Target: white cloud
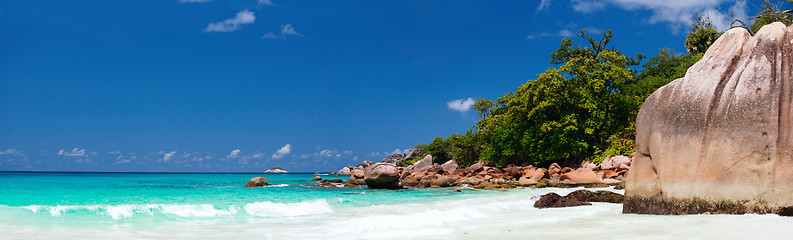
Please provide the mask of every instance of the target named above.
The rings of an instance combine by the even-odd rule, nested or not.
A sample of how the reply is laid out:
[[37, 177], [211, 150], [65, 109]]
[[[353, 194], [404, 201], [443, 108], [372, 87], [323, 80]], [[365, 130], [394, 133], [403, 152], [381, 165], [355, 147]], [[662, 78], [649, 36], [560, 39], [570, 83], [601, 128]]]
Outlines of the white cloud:
[[75, 148], [70, 151], [64, 151], [62, 148], [58, 153], [58, 155], [64, 156], [75, 157], [85, 156], [86, 154], [86, 150], [84, 149]]
[[314, 158], [315, 159], [321, 159], [336, 158], [336, 159], [340, 158], [344, 156], [348, 156], [354, 154], [354, 152], [352, 151], [347, 150], [341, 151], [333, 149], [321, 149], [321, 150], [312, 154], [301, 154], [299, 157], [302, 159]]
[[571, 0], [572, 6], [573, 9], [577, 12], [587, 13], [596, 11], [601, 9], [605, 7], [606, 5], [605, 1], [599, 0]]
[[464, 113], [470, 110], [473, 105], [474, 105], [476, 101], [473, 98], [469, 97], [466, 99], [460, 99], [447, 102], [447, 105], [450, 110], [458, 111], [459, 112]]
[[259, 152], [255, 152], [254, 154], [250, 156], [250, 158], [257, 159], [263, 158], [266, 156], [263, 153]]
[[234, 18], [228, 19], [218, 22], [210, 23], [204, 31], [207, 32], [231, 32], [239, 29], [241, 25], [253, 23], [255, 21], [255, 17], [254, 12], [250, 11], [246, 9], [238, 12]]
[[22, 156], [25, 154], [22, 151], [14, 149], [8, 149], [5, 151], [0, 151], [0, 155], [9, 155], [18, 156]]
[[286, 144], [286, 145], [279, 149], [273, 154], [272, 154], [271, 158], [275, 159], [279, 159], [290, 153], [291, 153], [291, 147], [293, 147], [289, 144]]
[[352, 160], [354, 161], [358, 161], [359, 157], [360, 156], [354, 156]]
[[550, 5], [550, 0], [541, 0], [537, 8], [537, 11], [540, 11], [546, 8]]
[[239, 150], [241, 149], [236, 149], [232, 151], [224, 158], [229, 159], [236, 159], [239, 155], [241, 151]]
[[282, 35], [286, 36], [287, 35], [293, 35], [300, 36], [300, 33], [296, 32], [294, 28], [293, 28], [291, 24], [287, 23], [288, 24], [282, 25], [282, 29], [281, 31]]
[[[604, 8], [609, 4], [625, 10], [633, 11], [638, 10], [648, 10], [653, 13], [647, 20], [650, 24], [661, 23], [668, 23], [673, 32], [677, 32], [681, 28], [689, 26], [696, 14], [701, 13], [709, 16], [718, 30], [723, 31], [730, 27], [730, 23], [729, 14], [717, 9], [724, 3], [733, 2], [729, 0], [702, 0], [698, 1], [688, 0], [607, 0], [603, 1], [589, 0], [571, 0], [573, 10], [577, 12], [587, 13], [599, 10]], [[746, 0], [738, 0], [728, 9], [733, 13], [735, 18], [743, 21], [749, 24], [750, 19], [746, 13]]]
[[276, 6], [278, 5], [274, 4], [271, 0], [258, 0], [258, 5]]
[[176, 153], [176, 151], [171, 151], [173, 152], [164, 153], [162, 160], [164, 161], [168, 161], [172, 159]]
[[554, 33], [543, 33], [533, 34], [527, 35], [527, 39], [534, 39], [544, 37], [563, 37], [568, 38], [576, 35], [576, 33], [570, 30], [566, 29], [563, 29], [559, 31]]
[[747, 5], [745, 0], [743, 1], [736, 1], [736, 3], [730, 7], [728, 13], [724, 13], [720, 11], [713, 8], [709, 8], [700, 13], [705, 17], [709, 18], [713, 24], [716, 29], [720, 31], [725, 31], [731, 28], [732, 20], [730, 17], [730, 13], [732, 13], [734, 19], [738, 19], [743, 21], [748, 24], [747, 20], [750, 19], [746, 12]]
[[268, 32], [268, 33], [262, 36], [261, 39], [281, 39], [282, 37], [283, 36], [276, 35], [271, 32]]
[[119, 155], [116, 159], [119, 160], [113, 163], [114, 164], [123, 164], [130, 163], [131, 161], [136, 159], [138, 157], [134, 156], [134, 155], [127, 158], [123, 158], [123, 155]]
[[271, 32], [269, 32], [261, 37], [261, 39], [284, 39], [288, 36], [290, 35], [299, 36], [303, 36], [295, 30], [290, 23], [286, 24], [281, 26], [281, 31], [280, 35], [277, 35]]

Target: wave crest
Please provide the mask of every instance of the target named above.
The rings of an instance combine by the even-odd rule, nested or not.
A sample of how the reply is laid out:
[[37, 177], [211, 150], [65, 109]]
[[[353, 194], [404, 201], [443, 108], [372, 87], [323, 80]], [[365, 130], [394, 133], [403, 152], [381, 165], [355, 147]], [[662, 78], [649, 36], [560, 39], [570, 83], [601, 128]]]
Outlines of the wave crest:
[[[47, 212], [54, 217], [70, 214], [75, 214], [86, 213], [104, 216], [109, 216], [115, 220], [131, 217], [135, 215], [146, 215], [153, 216], [161, 214], [164, 215], [173, 215], [186, 218], [195, 217], [200, 217], [204, 218], [224, 216], [232, 216], [240, 214], [239, 207], [234, 205], [230, 205], [225, 208], [219, 208], [210, 204], [124, 204], [120, 205], [63, 205], [49, 206], [33, 205], [20, 207], [30, 211], [35, 214]], [[246, 204], [242, 207], [246, 214], [262, 217], [289, 217], [324, 214], [334, 213], [329, 203], [323, 199], [316, 200], [293, 203], [256, 202]]]

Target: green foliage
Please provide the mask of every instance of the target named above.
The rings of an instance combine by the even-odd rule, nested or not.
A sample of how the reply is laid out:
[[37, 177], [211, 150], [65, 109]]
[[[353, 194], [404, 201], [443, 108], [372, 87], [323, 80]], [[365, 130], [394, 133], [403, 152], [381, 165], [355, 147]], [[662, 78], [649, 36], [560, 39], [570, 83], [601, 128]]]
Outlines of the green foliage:
[[770, 0], [765, 0], [760, 8], [760, 12], [754, 17], [754, 21], [750, 27], [752, 31], [756, 33], [762, 26], [778, 21], [783, 23], [786, 25], [791, 25], [793, 22], [793, 17], [791, 14], [792, 10], [782, 10], [782, 3], [775, 4]]
[[583, 30], [578, 35], [590, 44], [586, 47], [573, 46], [571, 39], [564, 39], [556, 52], [551, 54], [552, 64], [562, 64], [557, 68], [550, 68], [533, 80], [521, 85], [516, 92], [505, 94], [477, 124], [477, 132], [483, 138], [485, 146], [482, 151], [481, 157], [498, 165], [529, 163], [541, 165], [570, 160], [581, 160], [590, 155], [600, 146], [604, 145], [609, 136], [625, 128], [633, 117], [628, 115], [627, 109], [634, 105], [628, 97], [622, 96], [622, 90], [637, 74], [631, 67], [638, 65], [643, 56], [627, 57], [618, 50], [606, 47], [613, 35], [611, 31], [606, 31], [598, 42]]
[[631, 82], [624, 87], [623, 91], [625, 95], [631, 98], [633, 105], [629, 114], [634, 116], [638, 114], [638, 110], [647, 97], [657, 89], [676, 79], [683, 77], [690, 66], [700, 60], [703, 55], [702, 53], [690, 55], [679, 54], [670, 49], [665, 48], [660, 50], [659, 55], [650, 58], [647, 62], [642, 65], [644, 68], [636, 80]]
[[435, 163], [442, 164], [451, 159], [454, 158], [459, 165], [464, 166], [468, 166], [478, 162], [480, 151], [480, 144], [478, 136], [469, 131], [465, 135], [457, 134], [453, 134], [445, 139], [441, 137], [436, 137], [432, 143], [421, 145], [414, 147], [424, 150], [425, 154], [424, 155], [409, 162], [406, 162], [406, 165], [412, 164], [426, 156], [428, 154], [433, 156], [433, 162]]
[[635, 123], [631, 123], [629, 127], [622, 131], [612, 135], [608, 138], [607, 143], [608, 148], [602, 151], [599, 151], [592, 157], [588, 160], [596, 164], [600, 164], [606, 157], [621, 155], [629, 155], [635, 151], [634, 145], [635, 137]]
[[644, 70], [636, 71], [644, 55], [628, 57], [618, 50], [607, 46], [614, 34], [607, 30], [599, 41], [582, 30], [579, 34], [587, 43], [586, 47], [575, 46], [571, 39], [563, 39], [557, 51], [551, 54], [551, 63], [557, 65], [537, 75], [537, 79], [528, 81], [512, 92], [506, 94], [495, 102], [480, 98], [472, 107], [481, 117], [474, 127], [463, 135], [454, 134], [446, 138], [436, 137], [432, 143], [417, 146], [433, 156], [435, 162], [440, 164], [454, 157], [460, 165], [467, 166], [482, 160], [501, 166], [512, 164], [530, 164], [545, 166], [554, 163], [575, 163], [587, 159], [598, 162], [607, 156], [627, 155], [634, 151], [635, 116], [644, 100], [658, 88], [685, 75], [687, 69], [702, 57], [702, 53], [688, 55], [676, 53], [668, 49], [661, 49], [660, 54], [651, 58], [641, 66]]
[[708, 48], [711, 44], [715, 42], [721, 34], [713, 25], [711, 21], [708, 17], [704, 17], [702, 14], [698, 14], [695, 19], [693, 23], [692, 28], [686, 38], [685, 43], [684, 43], [689, 53], [692, 54], [704, 53]]
[[268, 170], [285, 170], [283, 168], [279, 167], [275, 167], [270, 169]]

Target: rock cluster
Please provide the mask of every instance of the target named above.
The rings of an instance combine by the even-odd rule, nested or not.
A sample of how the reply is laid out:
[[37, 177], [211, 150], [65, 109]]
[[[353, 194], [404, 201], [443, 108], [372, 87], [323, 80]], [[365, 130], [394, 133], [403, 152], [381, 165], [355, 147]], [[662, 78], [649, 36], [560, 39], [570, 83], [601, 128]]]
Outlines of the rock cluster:
[[[546, 168], [539, 168], [532, 166], [520, 166], [494, 167], [482, 162], [463, 168], [453, 159], [441, 164], [433, 163], [432, 155], [428, 155], [408, 167], [399, 167], [394, 164], [382, 162], [374, 163], [366, 161], [354, 167], [350, 167], [350, 177], [346, 185], [366, 185], [370, 188], [398, 189], [405, 187], [425, 188], [430, 187], [449, 187], [466, 185], [473, 188], [486, 189], [512, 188], [520, 186], [545, 187], [572, 187], [576, 186], [601, 187], [611, 185], [622, 186], [622, 180], [630, 167], [631, 161], [629, 157], [619, 156], [607, 158], [599, 165], [588, 163], [577, 169], [567, 167], [563, 168], [557, 164], [553, 164]], [[385, 160], [395, 158], [389, 155]], [[342, 175], [345, 173], [341, 172], [335, 174]]]

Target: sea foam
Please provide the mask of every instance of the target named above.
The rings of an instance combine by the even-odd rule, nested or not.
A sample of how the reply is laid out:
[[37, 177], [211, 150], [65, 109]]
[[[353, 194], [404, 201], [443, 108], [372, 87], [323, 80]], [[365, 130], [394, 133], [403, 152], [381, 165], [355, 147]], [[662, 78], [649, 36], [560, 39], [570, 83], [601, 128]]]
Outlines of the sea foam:
[[[124, 204], [120, 205], [63, 205], [49, 206], [33, 205], [20, 207], [30, 211], [35, 214], [45, 212], [54, 217], [71, 214], [77, 214], [86, 213], [110, 217], [115, 220], [132, 217], [135, 215], [169, 215], [187, 218], [195, 217], [206, 218], [224, 216], [232, 216], [240, 214], [240, 207], [234, 205], [230, 205], [224, 208], [215, 206], [210, 204]], [[333, 210], [328, 202], [322, 199], [309, 201], [292, 203], [256, 202], [245, 204], [241, 207], [246, 214], [262, 217], [288, 217], [312, 215], [333, 213]]]
[[293, 203], [287, 203], [259, 202], [246, 204], [244, 208], [246, 212], [252, 215], [260, 216], [264, 217], [299, 216], [323, 214], [328, 214], [334, 212], [329, 204], [323, 199], [318, 200]]

